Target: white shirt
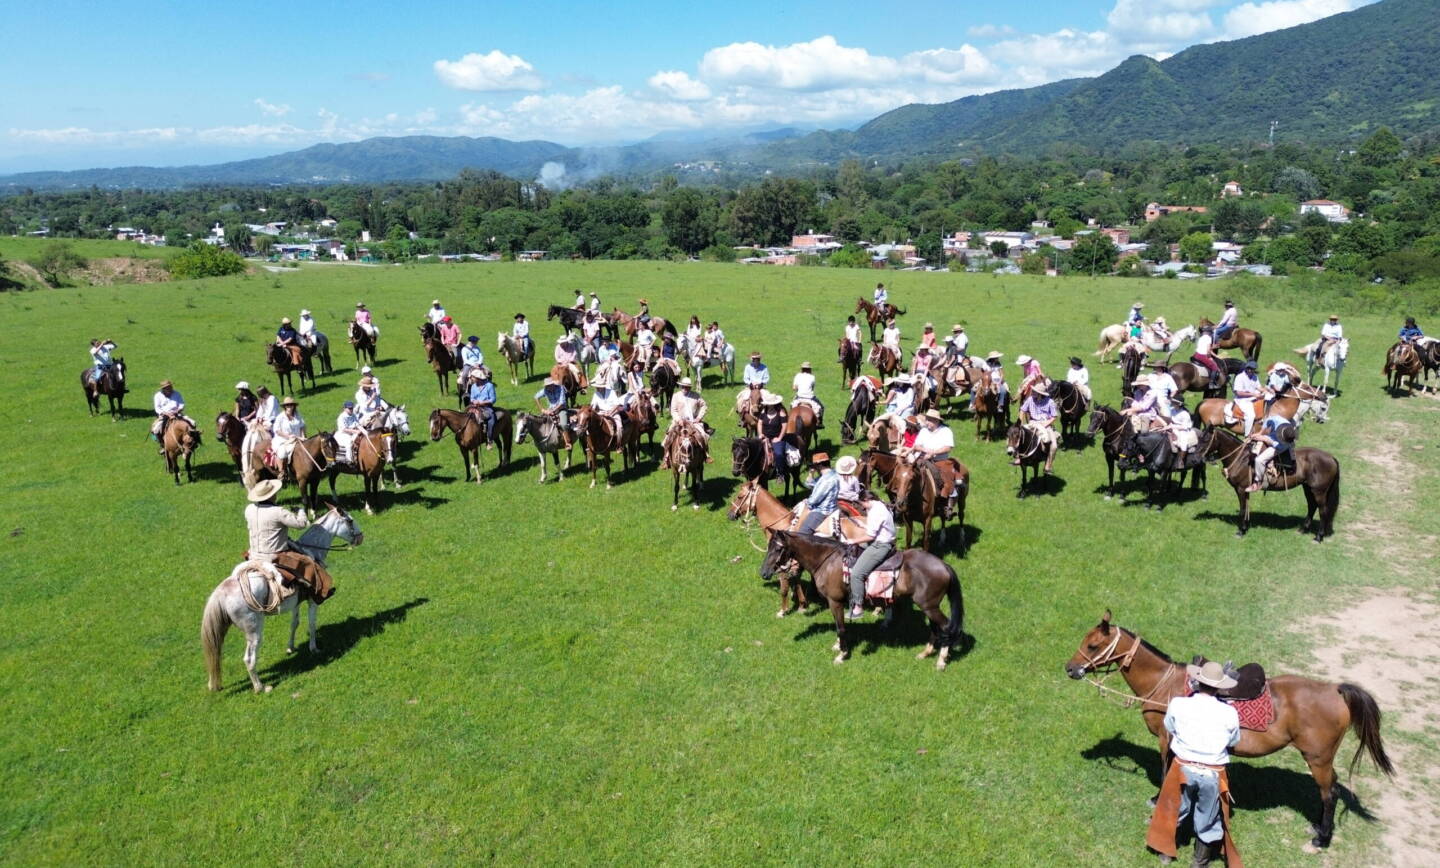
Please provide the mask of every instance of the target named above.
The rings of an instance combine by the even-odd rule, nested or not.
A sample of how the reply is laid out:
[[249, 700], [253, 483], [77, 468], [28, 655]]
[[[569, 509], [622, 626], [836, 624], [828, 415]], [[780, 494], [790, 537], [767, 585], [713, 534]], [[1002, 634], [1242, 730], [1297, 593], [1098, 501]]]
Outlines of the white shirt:
[[603, 413], [614, 409], [620, 406], [622, 402], [620, 397], [612, 390], [608, 389], [597, 389], [593, 395], [590, 402], [590, 406]]
[[1184, 409], [1176, 408], [1172, 413], [1170, 419], [1171, 424], [1174, 429], [1181, 432], [1193, 430], [1193, 421], [1191, 415]]
[[599, 299], [596, 295], [592, 294], [590, 298], [589, 305], [589, 310], [599, 311], [601, 308], [601, 303]]
[[1164, 720], [1165, 729], [1171, 734], [1170, 748], [1179, 759], [1212, 765], [1224, 765], [1228, 763], [1229, 749], [1238, 743], [1240, 736], [1238, 714], [1233, 707], [1208, 694], [1198, 693], [1188, 697], [1176, 697], [1169, 702]]
[[1235, 325], [1238, 320], [1238, 309], [1231, 307], [1226, 309], [1222, 316], [1222, 320], [1217, 324], [1218, 326]]
[[1168, 405], [1169, 398], [1178, 390], [1178, 385], [1172, 376], [1167, 372], [1162, 371], [1151, 375], [1149, 379], [1150, 388], [1154, 391], [1162, 393], [1165, 401]]
[[898, 347], [901, 339], [901, 332], [897, 325], [896, 327], [888, 327], [883, 330], [882, 341], [885, 344]]
[[280, 412], [280, 408], [278, 398], [272, 394], [258, 401], [256, 416], [257, 421], [269, 424]]
[[300, 335], [309, 336], [315, 334], [316, 329], [313, 317], [307, 316], [300, 316], [299, 325], [297, 331]]
[[679, 392], [672, 398], [670, 409], [672, 421], [698, 421], [703, 419], [708, 406], [702, 397], [692, 392]]
[[1208, 355], [1211, 353], [1212, 341], [1212, 335], [1203, 333], [1196, 337], [1195, 342], [1195, 355]]
[[654, 334], [652, 330], [647, 327], [642, 329], [637, 333], [636, 342], [637, 347], [647, 348], [652, 346], [654, 342]]
[[1342, 327], [1338, 322], [1334, 323], [1327, 322], [1321, 329], [1321, 334], [1322, 338], [1333, 339], [1339, 339], [1343, 338], [1343, 331]]
[[112, 343], [106, 342], [97, 347], [90, 347], [90, 353], [92, 358], [96, 364], [107, 367], [112, 364], [112, 351], [116, 346]]
[[1077, 369], [1073, 367], [1067, 371], [1066, 381], [1077, 386], [1088, 386], [1090, 382], [1090, 374], [1087, 368], [1082, 367]]
[[792, 382], [793, 390], [796, 398], [800, 399], [813, 400], [815, 397], [815, 387], [816, 379], [813, 373], [802, 372], [795, 375]]
[[893, 544], [896, 537], [894, 521], [890, 508], [884, 501], [877, 499], [871, 501], [867, 508], [866, 521], [866, 533], [873, 538], [873, 543], [888, 544]]
[[884, 302], [888, 300], [888, 291], [883, 288], [878, 288], [874, 291], [873, 296], [874, 302], [877, 304]]
[[1260, 391], [1260, 385], [1256, 376], [1248, 371], [1243, 371], [1235, 376], [1232, 386], [1233, 392], [1237, 398], [1246, 397], [1254, 398]]
[[954, 335], [952, 342], [959, 354], [963, 355], [968, 351], [969, 335], [963, 332]]
[[250, 559], [266, 563], [273, 562], [275, 555], [288, 550], [290, 541], [287, 528], [303, 529], [309, 525], [303, 513], [298, 510], [293, 512], [273, 504], [264, 505], [252, 503], [247, 505], [244, 512], [248, 530]]
[[441, 307], [433, 307], [428, 310], [426, 315], [429, 322], [433, 325], [438, 325], [446, 315], [446, 311]]
[[342, 410], [335, 421], [337, 432], [347, 429], [360, 427], [362, 419], [361, 414], [357, 411], [352, 411]]
[[915, 390], [912, 388], [901, 391], [897, 389], [894, 393], [893, 403], [888, 404], [889, 412], [902, 416], [909, 415], [914, 406], [915, 396]]
[[306, 425], [304, 419], [297, 411], [293, 418], [282, 412], [273, 422], [272, 433], [275, 437], [287, 437], [299, 439], [304, 437]]
[[522, 320], [514, 323], [512, 327], [512, 336], [518, 338], [523, 338], [529, 336], [530, 329], [528, 321]]
[[861, 330], [858, 324], [852, 323], [847, 323], [845, 327], [845, 339], [853, 343], [860, 343], [862, 339], [861, 336]]
[[180, 392], [173, 389], [168, 397], [161, 391], [156, 392], [154, 398], [154, 411], [157, 416], [166, 415], [177, 415], [183, 412], [184, 406], [184, 400]]
[[937, 459], [948, 457], [949, 452], [954, 448], [953, 432], [943, 424], [932, 430], [922, 425], [921, 429], [918, 433], [914, 443], [914, 448], [930, 453], [934, 453], [933, 457]]

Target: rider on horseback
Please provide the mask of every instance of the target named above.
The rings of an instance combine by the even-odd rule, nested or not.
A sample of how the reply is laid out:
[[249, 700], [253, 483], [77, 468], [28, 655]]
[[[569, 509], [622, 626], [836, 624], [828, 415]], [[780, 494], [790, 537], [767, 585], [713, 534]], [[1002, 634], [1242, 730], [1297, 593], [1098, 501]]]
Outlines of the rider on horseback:
[[1330, 346], [1343, 340], [1344, 335], [1339, 316], [1331, 314], [1325, 324], [1320, 330], [1320, 341], [1315, 351], [1315, 358], [1323, 359]]
[[464, 383], [472, 370], [482, 367], [484, 363], [484, 357], [483, 352], [479, 345], [479, 336], [472, 335], [467, 337], [465, 346], [460, 350], [460, 361], [461, 367], [460, 382]]
[[1224, 303], [1225, 310], [1220, 321], [1214, 326], [1214, 337], [1218, 340], [1222, 340], [1229, 336], [1238, 326], [1238, 312], [1232, 300], [1226, 299]]
[[966, 357], [968, 350], [969, 337], [962, 324], [954, 324], [951, 335], [947, 336], [945, 354], [947, 358], [953, 358], [962, 359]]
[[862, 342], [862, 333], [854, 315], [850, 315], [847, 320], [847, 323], [844, 329], [844, 339], [846, 343], [852, 347], [854, 352], [858, 354], [861, 350]]
[[813, 535], [827, 518], [836, 510], [841, 477], [830, 466], [830, 456], [824, 452], [816, 452], [811, 458], [812, 476], [801, 483], [810, 490], [810, 494], [806, 497], [805, 502], [809, 510], [795, 533]]
[[458, 363], [460, 359], [459, 349], [461, 338], [461, 331], [454, 323], [450, 316], [444, 315], [438, 326], [438, 336], [441, 343]]
[[317, 343], [317, 332], [316, 325], [310, 310], [303, 308], [300, 312], [299, 322], [296, 330], [301, 343], [305, 346], [314, 349]]
[[997, 411], [1008, 417], [1009, 390], [1005, 378], [1002, 364], [1003, 354], [997, 351], [993, 351], [986, 356], [987, 372], [991, 386], [997, 397]]
[[633, 408], [636, 401], [647, 389], [644, 374], [644, 365], [637, 358], [630, 366], [629, 370], [624, 373], [622, 380], [622, 384], [624, 388], [623, 403], [627, 411]]
[[786, 445], [784, 441], [784, 432], [787, 420], [782, 398], [777, 394], [765, 392], [762, 401], [762, 406], [757, 422], [758, 431], [761, 437], [766, 440], [772, 457], [773, 467], [777, 475], [783, 474], [789, 464], [786, 454]]
[[1198, 435], [1194, 429], [1193, 420], [1180, 397], [1176, 396], [1172, 400], [1172, 409], [1168, 422], [1164, 424], [1172, 446], [1182, 457], [1181, 466], [1184, 466], [1182, 458], [1198, 445]]
[[1068, 358], [1071, 366], [1066, 375], [1066, 381], [1075, 387], [1087, 403], [1093, 399], [1090, 385], [1090, 375], [1082, 360], [1078, 357], [1072, 357]]
[[873, 304], [881, 319], [887, 318], [889, 311], [888, 292], [883, 283], [877, 283], [873, 293]]
[[298, 403], [293, 396], [286, 396], [281, 402], [282, 413], [273, 420], [272, 431], [271, 450], [279, 467], [283, 470], [297, 445], [306, 435], [306, 422], [298, 413]]
[[254, 421], [268, 432], [273, 424], [273, 420], [280, 414], [280, 407], [278, 398], [270, 392], [267, 386], [263, 384], [256, 389], [257, 405], [255, 411]]
[[373, 325], [371, 313], [364, 303], [357, 303], [354, 318], [354, 322], [361, 327], [372, 340], [378, 337], [378, 328]]
[[1286, 456], [1292, 452], [1297, 435], [1297, 427], [1292, 420], [1272, 413], [1264, 419], [1259, 430], [1248, 436], [1253, 442], [1251, 447], [1254, 452], [1253, 475], [1252, 484], [1245, 490], [1252, 493], [1260, 490], [1265, 486], [1266, 470], [1273, 460], [1278, 465], [1283, 463]]
[[310, 557], [294, 548], [288, 534], [288, 528], [305, 529], [309, 524], [303, 510], [288, 511], [275, 504], [274, 497], [283, 486], [283, 482], [277, 478], [258, 482], [246, 495], [250, 503], [244, 511], [249, 537], [248, 560], [266, 564], [274, 564], [280, 568], [283, 585], [290, 586], [298, 580], [308, 584], [318, 604], [333, 594], [333, 583], [326, 569]]
[[1277, 362], [1272, 364], [1268, 372], [1265, 393], [1265, 405], [1267, 412], [1273, 403], [1288, 392], [1300, 379], [1298, 370], [1285, 363]]
[[1245, 361], [1241, 372], [1236, 375], [1232, 384], [1234, 399], [1226, 409], [1227, 420], [1234, 417], [1237, 409], [1244, 420], [1243, 434], [1249, 436], [1255, 422], [1254, 402], [1262, 396], [1262, 389], [1256, 374], [1259, 366], [1253, 361]]
[[1423, 331], [1417, 326], [1414, 316], [1407, 316], [1403, 325], [1398, 333], [1398, 338], [1402, 343], [1411, 344], [1425, 337]]
[[512, 337], [519, 343], [522, 354], [526, 356], [532, 356], [534, 352], [534, 343], [530, 336], [530, 326], [523, 313], [517, 313], [514, 318], [515, 322], [512, 327]]
[[334, 435], [338, 449], [338, 461], [349, 464], [354, 463], [354, 457], [351, 451], [355, 438], [363, 433], [362, 423], [363, 419], [362, 414], [357, 410], [355, 402], [351, 400], [347, 400], [343, 403], [341, 412], [337, 416]]
[[251, 390], [248, 382], [242, 380], [235, 384], [236, 395], [233, 407], [233, 414], [236, 419], [247, 426], [254, 421], [259, 404], [259, 399]]
[[293, 326], [290, 317], [283, 317], [276, 333], [276, 341], [277, 345], [285, 348], [290, 355], [292, 364], [298, 367], [303, 361], [303, 351], [298, 333]]
[[111, 339], [105, 339], [104, 341], [92, 340], [90, 344], [89, 353], [92, 359], [93, 367], [90, 378], [92, 382], [99, 383], [103, 376], [111, 371], [114, 367], [113, 352], [116, 348], [116, 344]]
[[603, 323], [600, 312], [596, 309], [592, 308], [585, 312], [581, 327], [583, 341], [588, 344], [598, 353], [600, 341], [600, 330]]
[[1023, 401], [1029, 396], [1035, 385], [1045, 383], [1047, 379], [1039, 362], [1027, 354], [1022, 354], [1017, 357], [1015, 363], [1022, 368], [1023, 379], [1017, 394], [1019, 400]]
[[555, 362], [568, 368], [577, 383], [583, 381], [583, 373], [576, 361], [577, 355], [575, 338], [569, 334], [563, 334], [557, 337], [554, 353]]
[[590, 406], [596, 414], [613, 428], [613, 436], [617, 442], [623, 440], [623, 433], [624, 417], [622, 411], [624, 407], [622, 400], [609, 385], [593, 382], [594, 390], [590, 402]]
[[651, 316], [648, 305], [648, 300], [644, 298], [638, 299], [639, 309], [636, 319], [641, 326], [648, 326], [651, 320]]
[[862, 489], [860, 498], [866, 510], [865, 533], [865, 548], [851, 568], [849, 579], [849, 610], [846, 615], [846, 620], [856, 620], [863, 616], [863, 608], [866, 580], [871, 572], [888, 558], [893, 551], [896, 538], [894, 518], [889, 504], [878, 498], [868, 489]]
[[548, 376], [544, 381], [542, 389], [535, 393], [534, 398], [542, 414], [552, 418], [556, 423], [560, 430], [564, 446], [568, 449], [573, 445], [573, 432], [571, 426], [570, 412], [568, 396], [563, 385]]
[[810, 362], [803, 362], [800, 371], [792, 380], [792, 386], [794, 397], [790, 406], [793, 408], [803, 403], [809, 404], [816, 413], [817, 421], [817, 430], [824, 428], [823, 420], [824, 408], [815, 391], [816, 379], [811, 370]]
[[1142, 302], [1137, 301], [1132, 306], [1126, 316], [1124, 323], [1126, 326], [1131, 328], [1144, 323], [1144, 317], [1142, 313], [1144, 306]]
[[897, 362], [903, 360], [903, 352], [901, 348], [902, 334], [893, 316], [887, 320], [886, 325], [882, 333], [882, 345], [893, 352]]
[[1160, 316], [1155, 319], [1152, 328], [1152, 332], [1155, 338], [1163, 345], [1168, 345], [1171, 335], [1164, 317]]
[[355, 400], [357, 408], [362, 415], [362, 427], [368, 428], [385, 413], [387, 406], [381, 394], [378, 384], [374, 378], [370, 376], [361, 378]]
[[[700, 395], [693, 390], [693, 383], [690, 377], [682, 377], [677, 384], [680, 390], [672, 397], [669, 409], [671, 420], [662, 442], [662, 455], [667, 456], [662, 462], [662, 469], [668, 469], [668, 459], [670, 444], [678, 431], [687, 429], [708, 447], [711, 430], [703, 421], [709, 407]], [[707, 464], [711, 460], [707, 457]]]
[[634, 346], [634, 359], [642, 364], [642, 370], [647, 369], [654, 346], [655, 336], [648, 323], [643, 323], [638, 330]]
[[[1029, 396], [1022, 405], [1020, 413], [1021, 423], [1034, 432], [1048, 452], [1043, 471], [1048, 475], [1052, 473], [1054, 460], [1059, 444], [1059, 434], [1055, 426], [1059, 413], [1055, 403], [1051, 398], [1045, 383], [1039, 382], [1032, 387]], [[1011, 463], [1019, 466], [1022, 457], [1018, 456]]]
[[904, 457], [913, 463], [930, 465], [939, 472], [942, 483], [940, 494], [945, 500], [947, 507], [952, 507], [958, 497], [958, 490], [955, 464], [949, 457], [954, 445], [953, 433], [944, 423], [943, 415], [933, 407], [920, 418], [921, 427], [912, 446]]
[[161, 451], [163, 455], [164, 434], [170, 423], [177, 418], [183, 419], [193, 427], [197, 427], [195, 421], [184, 414], [185, 404], [183, 396], [173, 387], [173, 383], [167, 379], [160, 384], [160, 388], [153, 397], [153, 407], [157, 418], [151, 428], [152, 437], [162, 444]]
[[1224, 370], [1220, 363], [1213, 354], [1213, 339], [1211, 326], [1202, 324], [1195, 342], [1195, 351], [1191, 358], [1192, 362], [1205, 368], [1209, 374], [1209, 383], [1208, 390], [1216, 390], [1224, 381]]
[[493, 441], [496, 417], [494, 406], [497, 399], [496, 389], [485, 368], [479, 368], [472, 373], [471, 384], [468, 394], [467, 412], [484, 425], [485, 431], [486, 449], [490, 448]]
[[[883, 422], [893, 428], [900, 428], [905, 417], [909, 416], [914, 410], [916, 394], [912, 387], [913, 379], [908, 373], [901, 373], [887, 383], [891, 387], [884, 399], [886, 407], [885, 412], [875, 419], [875, 424]], [[891, 440], [900, 439], [896, 437]]]
[[445, 318], [447, 314], [439, 299], [432, 300], [432, 306], [426, 313], [427, 320], [431, 325], [438, 326]]
[[737, 400], [753, 410], [761, 403], [765, 387], [770, 379], [770, 373], [767, 366], [761, 361], [762, 357], [761, 353], [755, 351], [749, 355], [749, 360], [742, 373], [742, 381], [745, 387], [737, 396]]

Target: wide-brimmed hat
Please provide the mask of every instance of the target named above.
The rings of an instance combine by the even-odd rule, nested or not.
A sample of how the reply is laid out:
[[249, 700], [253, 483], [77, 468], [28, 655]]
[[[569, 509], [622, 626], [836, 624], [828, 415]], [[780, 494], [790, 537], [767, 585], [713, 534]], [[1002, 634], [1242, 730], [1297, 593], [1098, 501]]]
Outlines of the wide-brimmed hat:
[[800, 367], [803, 371], [811, 368], [811, 363], [807, 361], [801, 363]]
[[640, 298], [636, 301], [642, 305], [648, 305], [648, 299], [644, 298]]
[[1333, 321], [1337, 321], [1341, 318], [1337, 315], [1332, 314], [1328, 318], [1329, 320]]
[[693, 383], [690, 377], [686, 376], [688, 377], [683, 377], [678, 381], [678, 385], [683, 388], [689, 388], [693, 386]]
[[518, 313], [514, 315], [514, 319], [519, 320], [524, 319], [525, 315], [522, 313]]
[[1150, 388], [1150, 382], [1145, 379], [1136, 379], [1132, 384], [1132, 390], [1145, 389]]
[[159, 386], [160, 389], [173, 388], [173, 383], [170, 379], [166, 379], [161, 382]]
[[838, 460], [835, 470], [841, 475], [847, 476], [854, 475], [858, 466], [858, 462], [856, 458], [852, 456], [843, 456]]
[[360, 379], [359, 386], [364, 387], [373, 386], [377, 383], [374, 378], [369, 376], [365, 376]]
[[1233, 307], [1234, 305], [1233, 301], [1227, 298], [1224, 302], [1224, 307]]
[[470, 375], [472, 379], [489, 380], [491, 375], [489, 373], [484, 367], [478, 366], [473, 368]]
[[371, 374], [372, 370], [371, 366], [367, 365], [363, 365], [360, 370], [363, 375], [367, 375]]
[[1070, 364], [1077, 366], [1084, 366], [1083, 360], [1078, 357], [1072, 357], [1068, 360]]
[[1236, 679], [1226, 674], [1222, 665], [1216, 661], [1208, 661], [1202, 666], [1187, 663], [1186, 670], [1188, 676], [1199, 683], [1218, 689], [1227, 689], [1237, 686]]
[[1034, 394], [1048, 397], [1050, 393], [1044, 383], [1036, 383], [1031, 388], [1032, 395]]
[[547, 376], [542, 383], [542, 387], [557, 386], [561, 384], [552, 377]]
[[311, 315], [311, 311], [308, 309], [303, 309], [299, 312], [302, 317]]
[[986, 361], [992, 361], [999, 360], [1003, 358], [1003, 353], [997, 351], [993, 351], [986, 355]]
[[814, 465], [828, 464], [831, 459], [827, 452], [815, 452], [811, 458], [811, 464]]
[[362, 309], [366, 307], [366, 306], [362, 301], [361, 303], [357, 303], [356, 308], [358, 309]]
[[252, 502], [262, 502], [270, 499], [283, 488], [283, 481], [279, 479], [268, 479], [257, 483], [247, 491], [247, 499]]
[[894, 377], [894, 382], [904, 384], [913, 384], [913, 377], [908, 373], [903, 372]]
[[284, 325], [288, 325], [292, 323], [292, 320], [288, 317], [282, 317], [281, 324]]
[[783, 404], [783, 399], [777, 394], [769, 393], [762, 396], [762, 404], [766, 406], [774, 406]]
[[439, 305], [441, 304], [440, 300], [437, 298], [432, 300], [432, 305]]
[[1024, 366], [1023, 365], [1027, 364], [1033, 360], [1031, 356], [1025, 354], [1021, 354], [1015, 359], [1015, 364]]
[[1157, 324], [1165, 324], [1166, 320], [1163, 316], [1157, 316], [1154, 321]]
[[762, 358], [761, 353], [757, 352], [750, 353], [748, 358], [751, 360], [757, 360]]
[[1143, 308], [1144, 306], [1145, 305], [1141, 302], [1137, 301], [1131, 306], [1134, 308]]
[[944, 419], [942, 415], [938, 410], [931, 408], [924, 413], [924, 418], [943, 423]]
[[952, 327], [952, 333], [964, 332], [965, 330], [964, 326], [960, 324], [954, 324]]
[[592, 297], [598, 297], [596, 292], [592, 291], [588, 294]]
[[262, 384], [256, 389], [257, 393], [262, 393], [269, 394], [268, 386]]
[[298, 406], [298, 401], [292, 396], [286, 396], [280, 402], [282, 407], [294, 406]]
[[932, 331], [934, 327], [932, 323], [928, 322], [924, 324], [923, 330]]
[[250, 386], [248, 382], [243, 380], [237, 382], [234, 388], [237, 390], [249, 390]]

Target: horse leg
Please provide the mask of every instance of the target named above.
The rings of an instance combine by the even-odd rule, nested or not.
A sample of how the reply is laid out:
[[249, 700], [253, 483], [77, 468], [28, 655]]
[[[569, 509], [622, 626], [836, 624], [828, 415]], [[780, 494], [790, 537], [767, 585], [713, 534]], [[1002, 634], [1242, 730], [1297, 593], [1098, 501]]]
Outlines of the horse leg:
[[1243, 538], [1246, 534], [1248, 530], [1250, 513], [1249, 498], [1249, 493], [1240, 487], [1236, 488], [1239, 501], [1239, 511], [1237, 532], [1236, 534], [1237, 538]]
[[831, 599], [830, 604], [831, 613], [836, 625], [837, 639], [832, 649], [838, 652], [833, 660], [834, 664], [842, 664], [850, 657], [850, 649], [846, 633], [845, 618], [845, 604], [843, 600], [839, 601]]
[[295, 638], [298, 628], [300, 617], [300, 607], [298, 603], [292, 611], [289, 639], [286, 649], [286, 654], [291, 654], [295, 653]]
[[255, 693], [270, 692], [271, 687], [263, 684], [258, 676], [256, 664], [263, 634], [264, 618], [255, 614], [253, 622], [253, 630], [247, 624], [246, 635], [246, 646], [243, 657], [244, 662]]
[[184, 456], [185, 460], [185, 465], [186, 479], [188, 483], [193, 483], [194, 479], [192, 467], [192, 463], [193, 451], [187, 451]]
[[672, 469], [673, 477], [673, 490], [672, 511], [678, 511], [678, 498], [680, 487], [682, 469], [678, 466]]
[[1334, 755], [1339, 745], [1339, 738], [1319, 753], [1302, 752], [1312, 775], [1319, 789], [1320, 801], [1320, 816], [1318, 825], [1313, 827], [1315, 835], [1303, 848], [1307, 853], [1317, 853], [1330, 845], [1333, 834], [1335, 803], [1335, 774], [1333, 764]]

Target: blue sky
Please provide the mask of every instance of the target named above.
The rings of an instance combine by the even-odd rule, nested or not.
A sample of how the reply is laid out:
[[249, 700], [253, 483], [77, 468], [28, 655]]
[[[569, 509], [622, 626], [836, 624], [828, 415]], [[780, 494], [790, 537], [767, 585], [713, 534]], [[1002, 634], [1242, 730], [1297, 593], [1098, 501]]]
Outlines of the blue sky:
[[301, 4], [51, 2], [12, 4], [5, 15], [8, 37], [0, 64], [0, 172], [129, 164], [167, 165], [226, 160], [378, 135], [493, 135], [514, 139], [541, 138], [572, 145], [635, 141], [663, 131], [707, 132], [787, 126], [846, 127], [908, 102], [940, 102], [972, 94], [1103, 72], [1133, 53], [1165, 57], [1192, 44], [1253, 35], [1355, 8], [1373, 0], [1027, 0], [1005, 3], [916, 0], [895, 8], [867, 1], [666, 3], [620, 0], [604, 3], [313, 2]]

